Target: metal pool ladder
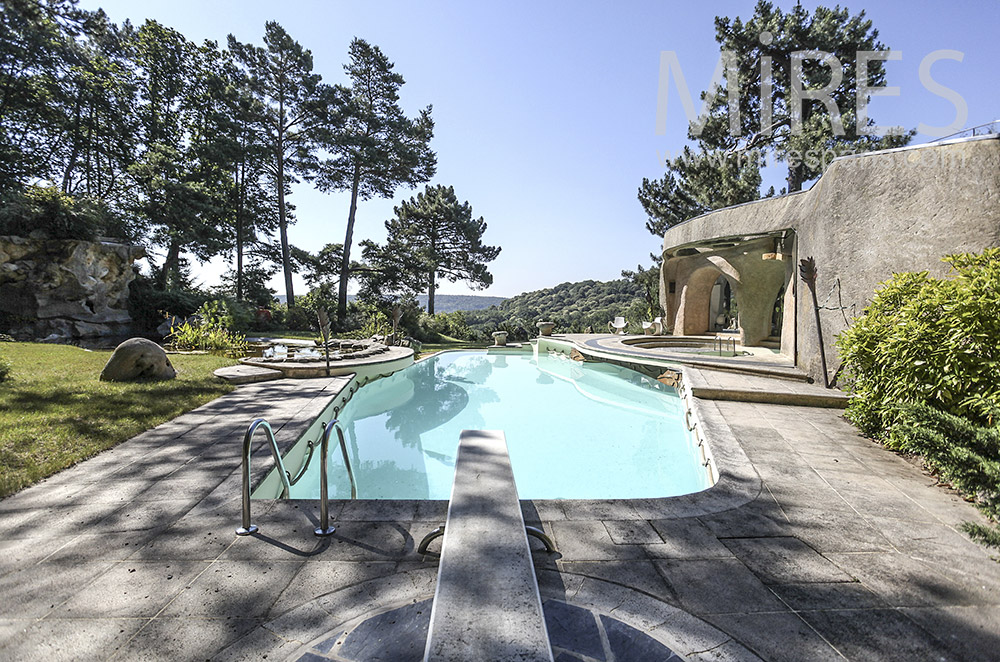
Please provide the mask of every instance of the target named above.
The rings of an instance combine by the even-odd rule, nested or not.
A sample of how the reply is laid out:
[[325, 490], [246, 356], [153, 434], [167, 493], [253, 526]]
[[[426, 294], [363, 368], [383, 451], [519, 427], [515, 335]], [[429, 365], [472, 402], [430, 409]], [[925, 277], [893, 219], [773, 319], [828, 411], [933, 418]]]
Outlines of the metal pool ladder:
[[[249, 426], [243, 440], [242, 455], [242, 526], [236, 530], [236, 534], [242, 536], [254, 534], [260, 529], [251, 522], [250, 489], [250, 453], [253, 437], [259, 428], [263, 428], [282, 484], [282, 490], [278, 498], [287, 498], [291, 487], [297, 483], [306, 472], [317, 444], [316, 442], [308, 442], [308, 455], [297, 476], [293, 478], [285, 468], [270, 424], [264, 418], [256, 418]], [[327, 473], [329, 442], [332, 431], [336, 430], [345, 465], [351, 485], [351, 499], [357, 499], [357, 485], [347, 450], [345, 439], [337, 420], [333, 419], [328, 423], [323, 424], [324, 431], [319, 441], [321, 461], [320, 472], [320, 526], [313, 531], [318, 536], [328, 536], [334, 532], [335, 528], [329, 526], [328, 505], [328, 477]]]

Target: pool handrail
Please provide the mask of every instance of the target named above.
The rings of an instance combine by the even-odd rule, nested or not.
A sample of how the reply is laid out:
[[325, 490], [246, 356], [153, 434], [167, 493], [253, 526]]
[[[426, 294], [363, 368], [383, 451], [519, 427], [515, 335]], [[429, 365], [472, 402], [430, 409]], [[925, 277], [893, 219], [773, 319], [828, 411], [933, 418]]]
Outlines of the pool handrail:
[[290, 489], [290, 476], [285, 468], [270, 424], [263, 417], [252, 420], [244, 436], [242, 450], [242, 526], [236, 530], [237, 535], [244, 536], [258, 532], [258, 526], [251, 524], [250, 495], [250, 452], [252, 440], [257, 430], [263, 426], [282, 484], [282, 491], [279, 498], [288, 496]]
[[357, 487], [344, 436], [336, 418], [327, 423], [323, 424], [324, 431], [322, 436], [321, 447], [320, 486], [320, 525], [314, 529], [314, 534], [318, 536], [328, 536], [335, 532], [335, 528], [329, 526], [328, 503], [328, 477], [327, 473], [329, 444], [330, 435], [332, 430], [336, 430], [351, 488], [351, 499], [357, 499]]

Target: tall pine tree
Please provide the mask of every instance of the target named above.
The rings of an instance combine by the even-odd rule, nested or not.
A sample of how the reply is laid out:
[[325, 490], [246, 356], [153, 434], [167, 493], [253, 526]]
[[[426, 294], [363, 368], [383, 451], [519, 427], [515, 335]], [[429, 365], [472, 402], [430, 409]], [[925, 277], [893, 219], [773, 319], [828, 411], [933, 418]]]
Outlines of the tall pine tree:
[[231, 34], [228, 41], [229, 48], [247, 72], [254, 94], [263, 106], [262, 133], [270, 156], [266, 167], [272, 178], [280, 242], [281, 258], [288, 307], [295, 307], [292, 277], [293, 269], [287, 231], [291, 218], [286, 200], [291, 184], [301, 178], [310, 178], [317, 167], [317, 142], [322, 131], [328, 127], [331, 106], [335, 104], [329, 87], [321, 83], [321, 76], [313, 71], [312, 53], [293, 39], [277, 22], [266, 22], [263, 48], [238, 42]]
[[318, 181], [320, 188], [327, 191], [350, 190], [351, 197], [341, 263], [337, 315], [342, 322], [347, 313], [347, 289], [350, 276], [350, 258], [358, 201], [377, 196], [388, 198], [402, 185], [413, 187], [430, 179], [436, 170], [436, 156], [429, 146], [434, 131], [430, 105], [414, 118], [407, 118], [399, 104], [399, 89], [404, 83], [403, 76], [393, 71], [394, 66], [378, 47], [356, 38], [350, 45], [350, 62], [344, 66], [351, 83], [348, 87], [338, 86], [342, 114], [335, 128], [328, 133], [325, 146], [333, 156], [324, 162]]
[[395, 218], [386, 221], [387, 244], [384, 252], [398, 261], [413, 280], [415, 292], [426, 291], [428, 295], [427, 313], [433, 315], [435, 294], [440, 278], [451, 282], [464, 281], [477, 288], [485, 288], [492, 284], [493, 278], [488, 269], [488, 263], [494, 260], [501, 251], [500, 247], [485, 245], [482, 240], [487, 227], [482, 217], [475, 219], [469, 202], [460, 203], [452, 187], [428, 185], [423, 192], [394, 208]]

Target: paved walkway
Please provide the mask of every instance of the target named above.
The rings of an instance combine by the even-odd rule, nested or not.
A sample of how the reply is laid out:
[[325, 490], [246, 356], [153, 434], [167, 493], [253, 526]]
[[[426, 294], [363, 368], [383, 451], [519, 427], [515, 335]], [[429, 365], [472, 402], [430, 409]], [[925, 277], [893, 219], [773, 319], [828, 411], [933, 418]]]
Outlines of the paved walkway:
[[[542, 526], [555, 540], [559, 554], [533, 551], [543, 600], [638, 630], [688, 660], [993, 660], [1000, 649], [1000, 564], [955, 529], [962, 520], [981, 520], [977, 511], [907, 462], [856, 434], [836, 410], [738, 402], [715, 402], [703, 408], [709, 427], [728, 424], [753, 466], [741, 469], [751, 499], [734, 508], [705, 492], [705, 504], [722, 504], [688, 517], [619, 500], [570, 505], [555, 501], [522, 502], [526, 522]], [[279, 381], [247, 386], [0, 502], [0, 658], [12, 660], [335, 659], [315, 647], [366, 622], [372, 615], [420, 602], [433, 594], [437, 557], [415, 555], [415, 542], [445, 519], [446, 501], [332, 502], [331, 519], [339, 528], [331, 538], [316, 539], [317, 503], [308, 501], [254, 502], [254, 520], [262, 532], [246, 539], [233, 535], [240, 518], [238, 449], [243, 430], [253, 416], [267, 415], [284, 441], [295, 437], [346, 382], [345, 378]]]

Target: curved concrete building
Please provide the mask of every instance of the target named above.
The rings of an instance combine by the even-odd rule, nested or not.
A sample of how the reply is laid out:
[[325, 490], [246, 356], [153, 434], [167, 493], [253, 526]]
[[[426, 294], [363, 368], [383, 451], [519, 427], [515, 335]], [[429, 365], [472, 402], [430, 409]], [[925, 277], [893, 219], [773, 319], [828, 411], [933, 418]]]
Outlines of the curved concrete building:
[[669, 332], [675, 335], [711, 333], [728, 329], [738, 332], [744, 346], [774, 346], [818, 381], [823, 381], [813, 299], [798, 273], [799, 259], [814, 257], [818, 274], [816, 288], [830, 376], [840, 363], [834, 344], [836, 336], [866, 307], [878, 285], [900, 271], [926, 271], [941, 277], [949, 271], [941, 257], [956, 252], [977, 252], [1000, 244], [1000, 136], [991, 135], [837, 158], [810, 190], [713, 211], [669, 229], [664, 236], [661, 299]]

